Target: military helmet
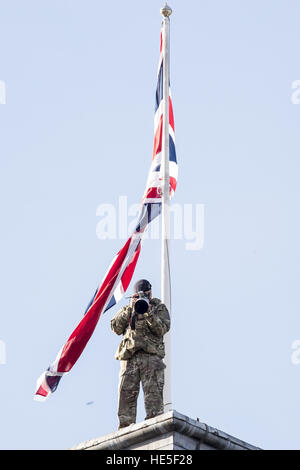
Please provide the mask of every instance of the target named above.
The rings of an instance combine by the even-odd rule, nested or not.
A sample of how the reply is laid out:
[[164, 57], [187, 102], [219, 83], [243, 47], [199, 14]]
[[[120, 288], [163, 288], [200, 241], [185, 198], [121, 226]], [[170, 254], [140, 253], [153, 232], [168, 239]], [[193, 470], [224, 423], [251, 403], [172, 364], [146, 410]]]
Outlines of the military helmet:
[[146, 291], [151, 290], [152, 286], [151, 286], [150, 282], [144, 279], [142, 279], [138, 281], [134, 284], [133, 290], [134, 288], [134, 293], [137, 293], [141, 291], [145, 292]]

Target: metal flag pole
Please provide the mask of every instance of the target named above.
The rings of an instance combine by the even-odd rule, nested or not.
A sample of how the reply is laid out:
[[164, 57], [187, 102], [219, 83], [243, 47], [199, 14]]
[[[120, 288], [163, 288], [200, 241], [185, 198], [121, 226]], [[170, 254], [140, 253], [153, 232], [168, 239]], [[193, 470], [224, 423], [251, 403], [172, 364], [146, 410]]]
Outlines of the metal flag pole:
[[[169, 184], [169, 30], [170, 22], [169, 18], [173, 10], [166, 4], [160, 11], [163, 18], [162, 34], [163, 52], [163, 124], [162, 147], [161, 172], [162, 182], [162, 237], [161, 272], [161, 296], [162, 302], [166, 305], [171, 317], [171, 295], [170, 272], [169, 244], [170, 240], [170, 207]], [[164, 403], [164, 412], [168, 412], [172, 409], [171, 394], [171, 337], [169, 331], [165, 336], [165, 347], [166, 351], [165, 362], [166, 366], [165, 373], [165, 382], [163, 395]]]

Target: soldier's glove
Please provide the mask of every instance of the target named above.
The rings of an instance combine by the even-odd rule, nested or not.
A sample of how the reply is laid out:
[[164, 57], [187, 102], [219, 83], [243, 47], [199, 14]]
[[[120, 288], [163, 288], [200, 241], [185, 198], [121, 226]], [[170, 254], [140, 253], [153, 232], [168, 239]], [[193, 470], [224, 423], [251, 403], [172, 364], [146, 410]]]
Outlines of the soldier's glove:
[[153, 317], [153, 312], [149, 311], [144, 314], [144, 318], [147, 320], [150, 320], [151, 321]]

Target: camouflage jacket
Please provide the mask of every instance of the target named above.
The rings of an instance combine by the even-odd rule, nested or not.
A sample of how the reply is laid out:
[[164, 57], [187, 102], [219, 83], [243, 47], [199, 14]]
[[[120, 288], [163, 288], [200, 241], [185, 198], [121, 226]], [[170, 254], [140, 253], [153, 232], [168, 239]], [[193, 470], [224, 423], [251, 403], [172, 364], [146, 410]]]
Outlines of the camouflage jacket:
[[123, 334], [123, 338], [115, 354], [115, 358], [119, 360], [127, 360], [131, 358], [136, 351], [142, 350], [151, 354], [155, 354], [162, 358], [166, 355], [163, 340], [164, 334], [170, 330], [170, 318], [169, 313], [165, 305], [157, 298], [153, 298], [150, 302], [150, 307], [149, 311], [143, 315], [138, 315], [135, 324], [135, 329], [132, 329], [129, 322], [134, 309], [128, 305], [123, 307], [114, 317], [111, 321], [111, 327], [114, 332], [119, 335]]

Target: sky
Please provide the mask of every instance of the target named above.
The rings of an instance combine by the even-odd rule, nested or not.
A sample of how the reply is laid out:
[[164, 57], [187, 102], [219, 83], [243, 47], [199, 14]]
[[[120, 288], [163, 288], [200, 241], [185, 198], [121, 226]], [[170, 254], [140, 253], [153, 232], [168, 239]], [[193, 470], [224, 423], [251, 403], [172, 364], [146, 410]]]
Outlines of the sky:
[[[88, 345], [70, 373], [62, 379], [56, 392], [44, 404], [32, 400], [37, 379], [55, 358], [57, 353], [77, 324], [113, 258], [126, 241], [119, 236], [101, 239], [99, 225], [105, 207], [113, 207], [118, 215], [121, 195], [129, 206], [140, 203], [152, 156], [154, 104], [162, 2], [53, 0], [49, 2], [12, 0], [0, 2], [0, 187], [1, 224], [0, 411], [0, 449], [66, 449], [83, 441], [116, 431], [119, 362], [113, 357], [121, 339], [110, 330], [110, 319], [129, 300], [125, 298], [102, 316]], [[298, 0], [188, 1], [171, 0], [170, 68], [179, 177], [173, 204], [182, 209], [190, 207], [196, 224], [196, 209], [201, 207], [202, 221], [196, 228], [201, 242], [197, 249], [187, 249], [187, 236], [171, 240], [172, 318], [171, 339], [172, 405], [175, 410], [264, 449], [299, 449], [300, 381], [299, 214], [300, 192], [299, 188], [300, 112], [298, 89], [300, 84]], [[128, 294], [137, 278], [150, 279], [154, 296], [160, 297], [160, 240], [148, 238], [145, 242]], [[137, 422], [145, 418], [142, 392], [139, 398]]]

